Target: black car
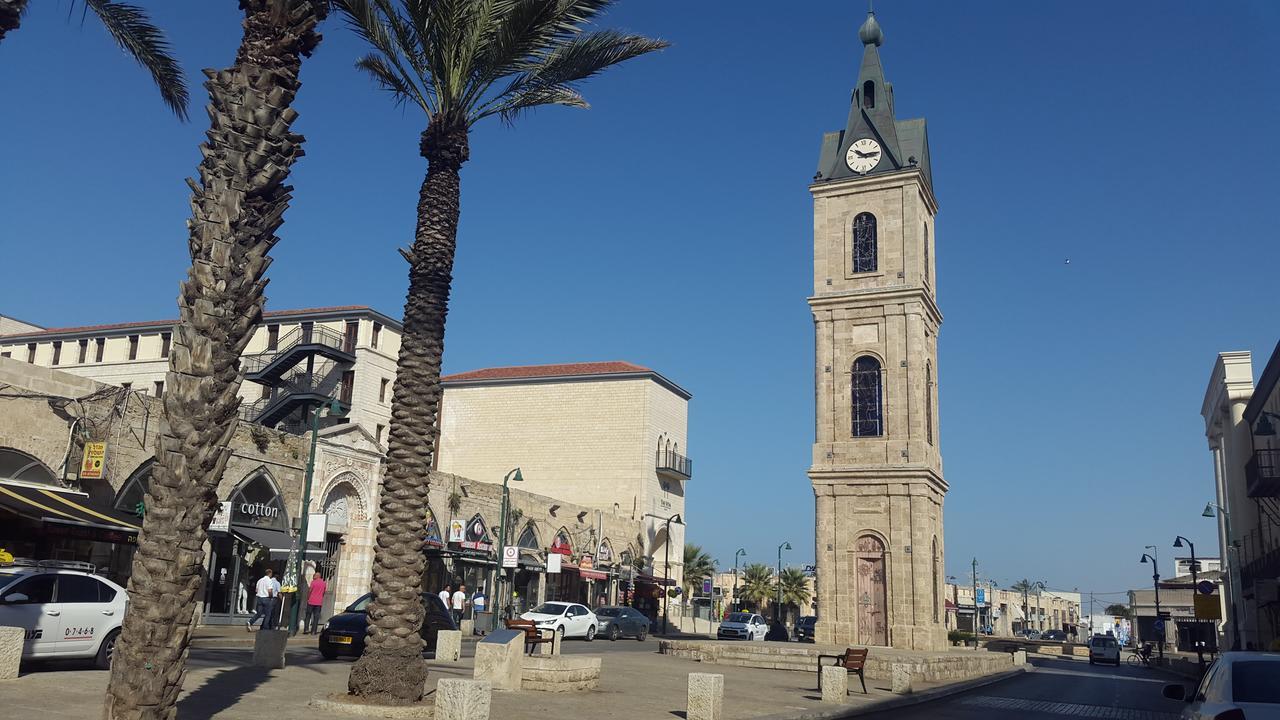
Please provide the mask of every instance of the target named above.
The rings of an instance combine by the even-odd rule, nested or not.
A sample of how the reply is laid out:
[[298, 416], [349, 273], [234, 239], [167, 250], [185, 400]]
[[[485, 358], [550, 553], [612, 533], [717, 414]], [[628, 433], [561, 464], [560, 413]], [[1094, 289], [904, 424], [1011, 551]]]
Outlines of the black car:
[[[372, 598], [372, 593], [363, 596], [349, 606], [345, 611], [330, 618], [319, 634], [319, 650], [324, 658], [331, 660], [343, 655], [357, 657], [362, 654], [367, 630], [367, 618], [366, 609]], [[438, 595], [425, 592], [422, 597], [427, 612], [420, 633], [425, 642], [424, 652], [435, 652], [438, 631], [458, 629], [445, 605]]]
[[610, 640], [616, 640], [622, 637], [634, 637], [638, 640], [644, 641], [647, 635], [649, 627], [649, 619], [639, 611], [633, 608], [618, 606], [596, 608], [594, 612], [597, 619], [597, 637], [606, 638]]
[[1061, 630], [1049, 630], [1042, 633], [1040, 639], [1047, 641], [1066, 642], [1068, 638], [1065, 632]]
[[803, 616], [797, 621], [795, 629], [796, 640], [802, 642], [815, 642], [814, 635], [814, 629], [817, 618], [814, 616]]

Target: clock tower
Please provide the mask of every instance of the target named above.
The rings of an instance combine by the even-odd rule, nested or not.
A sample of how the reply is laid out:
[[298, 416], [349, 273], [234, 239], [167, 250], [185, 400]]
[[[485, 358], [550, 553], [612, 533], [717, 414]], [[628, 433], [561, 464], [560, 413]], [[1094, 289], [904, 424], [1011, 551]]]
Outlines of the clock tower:
[[895, 118], [893, 86], [886, 81], [879, 52], [885, 36], [872, 12], [859, 30], [863, 56], [845, 129], [824, 135], [816, 176], [810, 188], [814, 202], [814, 291], [809, 300], [815, 328], [816, 434], [809, 474], [816, 497], [817, 642], [934, 650], [946, 648], [944, 624], [943, 502], [947, 487], [942, 471], [937, 416], [937, 332], [943, 319], [936, 303], [933, 243], [937, 207], [933, 192], [925, 120]]

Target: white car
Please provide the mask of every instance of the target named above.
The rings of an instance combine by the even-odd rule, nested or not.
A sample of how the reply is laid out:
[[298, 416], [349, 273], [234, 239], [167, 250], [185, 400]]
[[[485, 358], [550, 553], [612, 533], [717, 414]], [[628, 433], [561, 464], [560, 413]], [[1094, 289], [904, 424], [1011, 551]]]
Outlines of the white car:
[[19, 561], [0, 565], [0, 626], [16, 626], [24, 629], [23, 659], [56, 658], [94, 658], [97, 668], [108, 669], [127, 605], [127, 594], [124, 588], [93, 573], [94, 569], [91, 564], [56, 561]]
[[760, 614], [743, 612], [734, 612], [728, 614], [720, 624], [717, 633], [717, 639], [739, 639], [751, 641], [764, 640], [770, 627]]
[[596, 637], [598, 630], [598, 620], [594, 613], [585, 606], [577, 603], [559, 602], [546, 602], [533, 610], [522, 614], [520, 618], [533, 621], [539, 629], [551, 629], [559, 634], [560, 639], [571, 637], [581, 637], [591, 642]]
[[1194, 692], [1189, 695], [1182, 684], [1165, 685], [1164, 695], [1174, 700], [1185, 700], [1188, 704], [1179, 716], [1184, 720], [1199, 720], [1213, 718], [1228, 720], [1274, 720], [1280, 717], [1280, 654], [1256, 652], [1225, 652], [1210, 667]]
[[1119, 666], [1121, 662], [1119, 644], [1115, 637], [1098, 635], [1089, 640], [1089, 664], [1104, 663], [1112, 664]]

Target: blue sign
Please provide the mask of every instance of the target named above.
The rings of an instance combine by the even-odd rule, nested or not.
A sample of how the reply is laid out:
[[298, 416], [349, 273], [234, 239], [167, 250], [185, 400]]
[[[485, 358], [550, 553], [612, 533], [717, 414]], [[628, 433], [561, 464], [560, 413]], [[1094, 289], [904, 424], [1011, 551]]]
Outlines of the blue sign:
[[1204, 595], [1212, 595], [1216, 589], [1215, 584], [1207, 580], [1202, 580], [1197, 585], [1198, 592]]
[[709, 595], [711, 594], [712, 590], [712, 579], [704, 579], [702, 586], [703, 593]]
[[1156, 619], [1153, 623], [1153, 628], [1156, 633], [1164, 634], [1165, 630], [1165, 621], [1162, 619]]
[[985, 594], [985, 589], [979, 588], [977, 591], [977, 603], [980, 605], [986, 603]]

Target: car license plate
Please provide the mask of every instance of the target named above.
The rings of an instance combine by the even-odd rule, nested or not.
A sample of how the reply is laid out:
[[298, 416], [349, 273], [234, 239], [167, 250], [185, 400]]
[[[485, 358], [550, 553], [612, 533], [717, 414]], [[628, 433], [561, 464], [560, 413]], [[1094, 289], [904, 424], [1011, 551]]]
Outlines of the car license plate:
[[334, 644], [350, 645], [353, 641], [353, 637], [345, 636], [332, 635], [330, 638], [330, 642]]

